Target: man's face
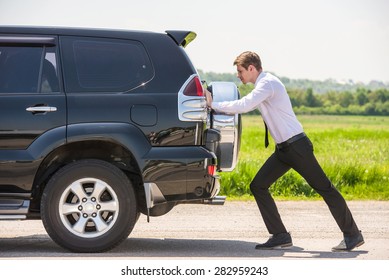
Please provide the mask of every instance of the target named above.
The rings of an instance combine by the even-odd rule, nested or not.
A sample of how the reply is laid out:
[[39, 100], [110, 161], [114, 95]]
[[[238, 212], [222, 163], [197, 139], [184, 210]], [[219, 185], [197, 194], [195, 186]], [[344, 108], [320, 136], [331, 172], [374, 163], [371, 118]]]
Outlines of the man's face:
[[255, 67], [251, 65], [246, 69], [242, 66], [241, 65], [237, 65], [237, 76], [242, 82], [244, 84], [251, 82], [251, 83], [255, 83], [256, 77], [254, 78], [256, 71], [254, 71]]

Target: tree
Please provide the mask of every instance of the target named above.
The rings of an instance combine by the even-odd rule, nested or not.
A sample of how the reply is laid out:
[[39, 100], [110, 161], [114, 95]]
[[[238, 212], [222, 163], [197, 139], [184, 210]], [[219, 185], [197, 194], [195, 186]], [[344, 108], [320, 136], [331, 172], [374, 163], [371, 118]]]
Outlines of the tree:
[[239, 92], [241, 96], [242, 97], [248, 94], [249, 93], [254, 89], [254, 85], [250, 84], [240, 84], [238, 87]]
[[308, 88], [305, 94], [305, 105], [309, 107], [317, 107], [321, 105], [319, 101], [315, 96], [313, 93], [313, 92], [312, 88]]
[[357, 92], [356, 99], [358, 105], [362, 106], [366, 104], [369, 100], [366, 94], [367, 93], [361, 92]]
[[343, 107], [345, 108], [352, 104], [353, 104], [354, 100], [354, 96], [349, 92], [347, 91], [339, 94], [339, 104]]

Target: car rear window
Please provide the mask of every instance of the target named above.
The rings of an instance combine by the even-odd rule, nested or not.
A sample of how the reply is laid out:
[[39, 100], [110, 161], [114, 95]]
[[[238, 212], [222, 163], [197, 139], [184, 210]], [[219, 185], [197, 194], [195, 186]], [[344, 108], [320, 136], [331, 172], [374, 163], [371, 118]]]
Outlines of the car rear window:
[[95, 38], [63, 37], [61, 40], [63, 55], [65, 82], [65, 87], [67, 92], [121, 92], [128, 91], [144, 84], [150, 80], [153, 76], [153, 70], [151, 62], [143, 46], [140, 42], [131, 40], [107, 39]]

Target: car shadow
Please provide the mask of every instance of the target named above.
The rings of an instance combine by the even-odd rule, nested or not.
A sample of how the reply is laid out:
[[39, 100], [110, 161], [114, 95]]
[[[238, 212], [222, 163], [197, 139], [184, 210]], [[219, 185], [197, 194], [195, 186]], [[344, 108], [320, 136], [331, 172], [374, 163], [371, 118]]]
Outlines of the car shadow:
[[148, 238], [129, 238], [111, 251], [100, 253], [76, 253], [70, 252], [62, 248], [55, 243], [46, 235], [35, 235], [30, 236], [11, 238], [0, 238], [0, 258], [61, 258], [66, 257], [99, 259], [100, 258], [176, 258], [244, 258], [285, 259], [350, 259], [357, 258], [359, 255], [368, 253], [368, 251], [358, 250], [343, 253], [339, 252], [323, 251], [305, 250], [301, 247], [294, 246], [288, 249], [266, 250], [254, 250], [256, 243], [238, 240], [221, 240], [199, 239], [174, 239], [168, 238], [164, 239]]

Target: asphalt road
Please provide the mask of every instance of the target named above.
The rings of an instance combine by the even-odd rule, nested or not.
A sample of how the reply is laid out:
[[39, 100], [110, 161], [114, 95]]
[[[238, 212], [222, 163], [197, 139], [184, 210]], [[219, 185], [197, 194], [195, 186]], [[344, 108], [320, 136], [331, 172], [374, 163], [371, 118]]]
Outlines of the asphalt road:
[[269, 236], [264, 225], [254, 202], [231, 202], [227, 201], [224, 206], [197, 205], [180, 205], [176, 207], [168, 214], [161, 217], [152, 217], [150, 223], [146, 222], [146, 217], [142, 215], [128, 239], [113, 250], [105, 253], [95, 254], [80, 254], [69, 252], [56, 245], [45, 232], [41, 221], [0, 221], [0, 260], [35, 259], [53, 259], [64, 258], [77, 259], [81, 258], [113, 260], [120, 259], [132, 260], [147, 259], [207, 259], [236, 258], [269, 260], [290, 259], [352, 259], [389, 260], [389, 201], [350, 201], [348, 204], [365, 238], [365, 244], [352, 252], [342, 253], [331, 252], [331, 248], [341, 242], [342, 236], [326, 205], [321, 201], [310, 202], [306, 201], [278, 201], [277, 205], [285, 224], [292, 235], [294, 244], [291, 249], [285, 250], [260, 251], [254, 249], [256, 243], [266, 241]]

